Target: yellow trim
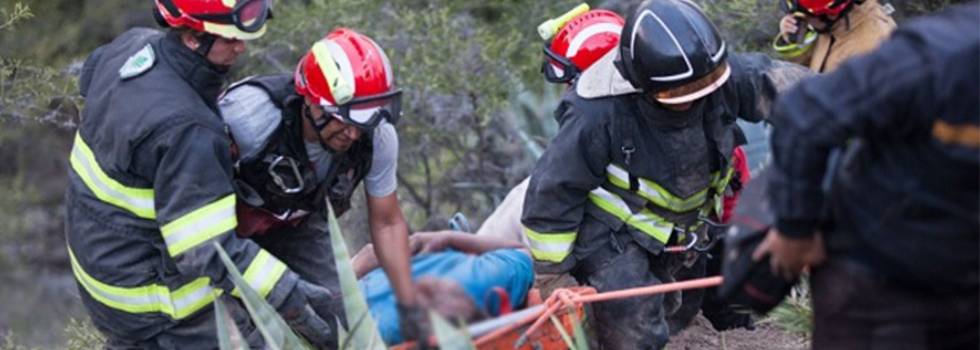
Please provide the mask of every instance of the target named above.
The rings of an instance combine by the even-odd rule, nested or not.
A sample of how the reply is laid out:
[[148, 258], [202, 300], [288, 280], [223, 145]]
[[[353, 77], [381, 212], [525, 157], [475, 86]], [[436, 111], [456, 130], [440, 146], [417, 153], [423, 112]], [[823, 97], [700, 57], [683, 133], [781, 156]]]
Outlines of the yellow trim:
[[532, 256], [535, 260], [556, 263], [560, 263], [570, 255], [572, 251], [562, 252], [547, 252], [541, 251], [531, 248], [531, 252]]
[[[215, 237], [234, 229], [237, 224], [235, 213], [235, 194], [229, 194], [223, 198], [195, 210], [161, 227], [162, 235], [167, 242], [168, 252], [174, 257]], [[170, 241], [176, 234], [186, 230], [196, 230], [185, 237], [181, 237], [177, 242]], [[194, 227], [202, 223], [204, 227]]]
[[[74, 171], [94, 194], [102, 201], [127, 210], [141, 218], [152, 220], [156, 218], [154, 207], [139, 207], [131, 204], [124, 198], [118, 197], [103, 189], [103, 186], [135, 201], [153, 202], [155, 192], [150, 188], [143, 188], [127, 187], [108, 176], [99, 164], [93, 152], [81, 137], [80, 133], [76, 133], [73, 150], [70, 157], [70, 163]], [[87, 168], [84, 163], [89, 164]]]
[[265, 34], [267, 28], [267, 24], [263, 24], [261, 28], [257, 31], [252, 33], [242, 31], [232, 24], [220, 24], [206, 21], [202, 21], [203, 25], [203, 31], [220, 36], [227, 39], [248, 41], [260, 38]]
[[[243, 276], [246, 282], [255, 289], [262, 298], [267, 297], [288, 267], [265, 250], [260, 250], [247, 267]], [[241, 291], [237, 287], [232, 291], [232, 295], [236, 297], [241, 297]], [[268, 273], [263, 274], [269, 264], [273, 264], [268, 269]]]
[[[215, 296], [221, 294], [221, 289], [215, 290], [210, 287], [210, 278], [202, 277], [182, 286], [172, 293], [166, 285], [153, 284], [135, 287], [121, 287], [109, 285], [97, 280], [84, 271], [71, 250], [68, 246], [68, 251], [74, 276], [93, 299], [111, 308], [131, 313], [148, 313], [157, 312], [166, 314], [175, 319], [181, 319], [191, 315], [209, 305], [214, 300]], [[178, 308], [175, 301], [188, 297], [193, 297], [193, 294], [200, 294], [199, 299], [195, 299], [189, 304]]]
[[[669, 210], [677, 212], [683, 212], [693, 210], [701, 207], [706, 199], [707, 189], [702, 190], [687, 198], [682, 198], [674, 195], [653, 181], [638, 177], [639, 182], [643, 185], [654, 191], [654, 193], [649, 193], [641, 188], [636, 191], [640, 196], [652, 202], [656, 205]], [[608, 180], [615, 186], [623, 189], [630, 190], [630, 186], [628, 179], [624, 179], [615, 173], [619, 172], [625, 176], [629, 176], [629, 172], [615, 164], [610, 164], [606, 171]]]
[[[674, 224], [662, 218], [645, 208], [636, 214], [631, 213], [628, 209], [621, 207], [627, 204], [617, 195], [600, 188], [589, 193], [589, 198], [595, 205], [619, 219], [628, 225], [632, 226], [640, 230], [649, 236], [665, 244], [669, 239]], [[619, 205], [608, 200], [602, 197], [603, 194], [610, 196], [611, 199], [620, 201]]]
[[333, 96], [336, 104], [341, 105], [350, 101], [353, 97], [354, 92], [352, 87], [341, 74], [337, 66], [336, 62], [327, 46], [325, 41], [320, 41], [315, 43], [311, 50], [330, 88], [331, 95]]

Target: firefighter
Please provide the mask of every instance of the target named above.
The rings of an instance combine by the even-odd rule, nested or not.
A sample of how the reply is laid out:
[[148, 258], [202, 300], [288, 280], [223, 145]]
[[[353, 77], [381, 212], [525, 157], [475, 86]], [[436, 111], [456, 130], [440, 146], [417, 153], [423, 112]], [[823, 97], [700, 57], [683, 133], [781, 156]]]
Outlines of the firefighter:
[[[398, 204], [396, 175], [399, 141], [394, 125], [400, 116], [401, 90], [394, 87], [394, 76], [387, 56], [379, 45], [368, 37], [349, 29], [335, 29], [314, 44], [297, 66], [294, 74], [277, 74], [254, 76], [234, 84], [219, 101], [220, 111], [234, 142], [237, 184], [240, 200], [238, 204], [238, 236], [251, 238], [293, 268], [301, 278], [326, 287], [336, 295], [341, 293], [331, 245], [325, 204], [327, 199], [339, 217], [349, 209], [356, 189], [363, 182], [366, 195], [370, 232], [378, 257], [396, 292], [404, 339], [417, 339], [424, 314], [415, 304], [409, 260], [408, 228]], [[337, 302], [335, 312], [342, 315], [342, 303]]]
[[[976, 102], [980, 91], [980, 7], [974, 3], [910, 22], [871, 54], [849, 61], [833, 73], [806, 81], [785, 95], [773, 110], [773, 164], [769, 192], [770, 208], [775, 212], [775, 225], [755, 253], [757, 262], [769, 255], [772, 273], [792, 281], [805, 264], [812, 266], [814, 324], [813, 349], [980, 349], [980, 316], [980, 261], [978, 228], [980, 224], [980, 108]], [[850, 144], [826, 194], [821, 183], [830, 150], [846, 143]]]
[[325, 307], [332, 297], [330, 291], [302, 280], [276, 257], [252, 242], [237, 238], [231, 152], [217, 110], [217, 94], [229, 67], [246, 48], [245, 42], [263, 35], [271, 10], [269, 0], [210, 1], [188, 0], [158, 0], [153, 3], [159, 22], [172, 28], [165, 32], [142, 28], [130, 30], [88, 55], [79, 79], [80, 93], [87, 101], [70, 156], [69, 186], [66, 195], [66, 234], [70, 261], [82, 300], [95, 326], [106, 336], [108, 349], [209, 349], [218, 348], [213, 302], [225, 302], [249, 346], [261, 349], [263, 341], [238, 299], [239, 295], [219, 257], [216, 246], [220, 246], [259, 294], [281, 313], [292, 327], [313, 344], [321, 347], [333, 340], [328, 322], [334, 318]]
[[[583, 73], [564, 97], [555, 114], [562, 126], [531, 174], [522, 220], [532, 253], [537, 262], [536, 273], [570, 272], [580, 283], [590, 285], [601, 292], [670, 282], [678, 270], [704, 265], [705, 254], [719, 234], [722, 198], [732, 184], [735, 117], [758, 121], [765, 118], [776, 94], [810, 73], [804, 67], [772, 60], [762, 55], [733, 55], [698, 5], [682, 0], [650, 0], [643, 2], [625, 22], [619, 46]], [[664, 318], [673, 314], [681, 304], [679, 292], [604, 302], [593, 306], [599, 342], [606, 349], [660, 349], [666, 344], [670, 330]]]
[[822, 73], [834, 71], [845, 60], [871, 51], [887, 38], [896, 27], [888, 9], [876, 0], [779, 0], [780, 8], [785, 14], [780, 21], [780, 32], [774, 40], [773, 47], [786, 59], [792, 62], [808, 65], [813, 71]]

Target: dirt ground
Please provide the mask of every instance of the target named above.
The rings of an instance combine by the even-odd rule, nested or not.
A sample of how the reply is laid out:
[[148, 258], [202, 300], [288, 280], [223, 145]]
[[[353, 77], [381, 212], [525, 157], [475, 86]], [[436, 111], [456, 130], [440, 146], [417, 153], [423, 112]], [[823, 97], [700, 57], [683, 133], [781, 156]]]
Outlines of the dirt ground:
[[756, 329], [751, 331], [742, 329], [720, 332], [714, 330], [705, 318], [699, 315], [688, 328], [676, 336], [672, 337], [666, 349], [671, 350], [696, 350], [713, 349], [736, 350], [804, 350], [809, 349], [809, 343], [806, 339], [786, 332], [770, 321], [764, 320], [757, 322]]

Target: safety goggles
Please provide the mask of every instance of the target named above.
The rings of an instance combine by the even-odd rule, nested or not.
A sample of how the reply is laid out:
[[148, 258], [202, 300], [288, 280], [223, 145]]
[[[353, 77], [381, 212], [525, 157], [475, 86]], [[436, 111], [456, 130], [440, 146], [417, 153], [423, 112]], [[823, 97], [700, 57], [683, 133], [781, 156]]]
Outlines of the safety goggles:
[[[393, 90], [382, 94], [359, 98], [354, 98], [342, 105], [321, 105], [320, 107], [324, 114], [339, 120], [346, 124], [354, 126], [365, 131], [373, 130], [383, 119], [395, 125], [401, 117], [401, 98], [402, 92], [398, 90]], [[319, 133], [331, 121], [326, 118], [313, 119], [313, 125]]]
[[543, 45], [543, 51], [546, 58], [542, 64], [541, 71], [544, 75], [547, 81], [553, 83], [570, 83], [579, 76], [580, 72], [578, 68], [567, 58], [552, 51], [548, 45]]
[[243, 0], [236, 3], [231, 12], [215, 14], [189, 14], [187, 15], [199, 20], [204, 21], [222, 24], [231, 24], [243, 32], [252, 33], [258, 32], [263, 26], [268, 19], [272, 18], [272, 12], [269, 0]]
[[812, 10], [800, 5], [798, 0], [783, 0], [779, 2], [779, 4], [781, 11], [787, 14], [802, 13], [818, 16], [832, 14], [836, 14], [842, 12], [844, 7], [851, 2], [848, 0], [836, 0], [830, 3], [825, 7], [821, 9], [816, 9]]

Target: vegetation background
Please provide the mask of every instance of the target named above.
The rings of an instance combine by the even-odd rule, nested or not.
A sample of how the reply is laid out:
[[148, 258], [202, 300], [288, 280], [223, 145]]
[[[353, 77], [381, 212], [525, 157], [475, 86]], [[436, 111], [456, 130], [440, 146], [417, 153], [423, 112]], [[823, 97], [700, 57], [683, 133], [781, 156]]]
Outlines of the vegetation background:
[[[458, 211], [466, 214], [476, 228], [512, 187], [526, 177], [537, 154], [557, 128], [550, 116], [562, 87], [546, 85], [539, 74], [542, 41], [536, 36], [536, 25], [573, 7], [579, 0], [398, 0], [278, 0], [268, 35], [256, 42], [250, 42], [247, 57], [233, 69], [230, 82], [252, 74], [291, 71], [301, 54], [333, 28], [349, 27], [371, 36], [387, 50], [396, 71], [396, 84], [405, 91], [404, 116], [400, 124], [399, 195], [412, 231], [444, 228], [448, 218]], [[86, 349], [99, 340], [84, 323], [72, 320], [85, 318], [70, 271], [63, 236], [63, 198], [71, 139], [83, 102], [77, 94], [76, 77], [86, 54], [134, 25], [155, 27], [148, 0], [0, 0], [0, 349], [31, 347]], [[698, 0], [736, 50], [766, 52], [779, 18], [776, 0]], [[355, 251], [369, 241], [363, 200], [355, 200], [355, 208], [341, 220], [349, 247]], [[945, 7], [961, 0], [890, 0], [898, 20]], [[587, 1], [592, 5], [624, 14], [640, 2], [636, 0]]]

